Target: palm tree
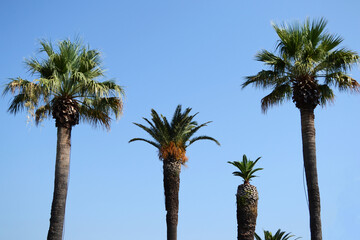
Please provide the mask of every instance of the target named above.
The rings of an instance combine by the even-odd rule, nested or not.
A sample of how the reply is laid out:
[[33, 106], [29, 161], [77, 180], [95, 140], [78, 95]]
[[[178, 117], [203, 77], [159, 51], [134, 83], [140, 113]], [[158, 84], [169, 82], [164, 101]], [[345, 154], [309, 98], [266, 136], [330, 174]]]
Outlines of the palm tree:
[[193, 118], [198, 114], [190, 115], [191, 108], [187, 108], [182, 114], [181, 109], [181, 105], [178, 105], [173, 116], [171, 123], [163, 115], [159, 116], [157, 112], [153, 109], [151, 110], [152, 122], [145, 118], [143, 118], [151, 127], [147, 127], [141, 124], [135, 123], [134, 124], [149, 133], [154, 140], [149, 140], [141, 138], [133, 138], [128, 142], [139, 141], [143, 141], [152, 145], [158, 149], [158, 153], [159, 159], [163, 161], [164, 186], [165, 202], [165, 206], [167, 213], [166, 217], [167, 229], [167, 240], [177, 240], [178, 211], [179, 207], [179, 201], [178, 197], [179, 191], [181, 165], [186, 163], [188, 159], [186, 156], [186, 150], [190, 145], [199, 140], [211, 140], [220, 145], [218, 141], [212, 137], [201, 135], [203, 136], [192, 137], [202, 127], [207, 126], [208, 122], [199, 125]]
[[104, 71], [101, 66], [100, 52], [84, 46], [78, 41], [63, 40], [57, 43], [57, 50], [48, 41], [40, 41], [41, 46], [40, 51], [46, 54], [44, 61], [34, 58], [26, 60], [26, 64], [32, 75], [38, 76], [32, 82], [19, 77], [10, 81], [4, 89], [4, 94], [11, 92], [14, 96], [9, 107], [8, 112], [15, 114], [22, 110], [28, 109], [34, 117], [37, 124], [44, 119], [52, 116], [55, 120], [57, 131], [57, 143], [55, 173], [54, 192], [51, 213], [50, 224], [47, 240], [62, 240], [68, 182], [70, 155], [71, 129], [81, 121], [87, 122], [95, 126], [101, 125], [109, 130], [111, 121], [110, 114], [114, 114], [118, 118], [122, 111], [122, 98], [124, 90], [113, 81], [98, 82], [97, 79], [104, 76]]
[[[281, 229], [277, 229], [279, 230], [273, 236], [271, 232], [267, 231], [264, 230], [264, 240], [288, 240], [293, 237], [295, 236], [290, 234], [292, 233], [286, 233], [285, 231], [281, 231]], [[258, 240], [263, 240], [258, 236], [255, 232], [255, 239]], [[297, 238], [293, 240], [296, 240], [301, 238]]]
[[256, 187], [249, 183], [252, 178], [256, 177], [254, 173], [264, 168], [258, 168], [254, 169], [255, 165], [261, 157], [258, 158], [254, 161], [248, 160], [244, 153], [242, 162], [238, 161], [231, 162], [229, 161], [228, 163], [233, 165], [240, 170], [233, 172], [233, 175], [243, 178], [244, 183], [238, 186], [236, 197], [237, 203], [237, 212], [238, 234], [238, 240], [253, 240], [254, 238], [256, 224], [257, 214], [258, 193]]
[[[322, 240], [320, 209], [320, 197], [317, 174], [314, 119], [314, 109], [319, 105], [323, 106], [334, 100], [334, 93], [330, 87], [333, 86], [337, 87], [341, 90], [348, 90], [355, 91], [359, 90], [359, 85], [354, 79], [347, 75], [347, 71], [351, 69], [352, 65], [358, 62], [359, 57], [356, 52], [343, 48], [337, 47], [344, 40], [337, 35], [330, 34], [325, 30], [327, 21], [322, 18], [311, 22], [308, 18], [303, 24], [296, 22], [293, 24], [284, 24], [280, 26], [272, 24], [279, 38], [276, 50], [278, 53], [272, 53], [266, 50], [260, 51], [256, 56], [256, 60], [263, 62], [270, 69], [260, 71], [256, 75], [247, 77], [243, 87], [253, 84], [257, 87], [268, 88], [272, 88], [272, 92], [261, 100], [261, 106], [264, 114], [270, 106], [276, 105], [288, 100], [292, 99], [296, 107], [300, 110], [303, 148], [303, 155], [308, 194], [310, 218], [311, 240]], [[322, 78], [323, 82], [319, 82]]]

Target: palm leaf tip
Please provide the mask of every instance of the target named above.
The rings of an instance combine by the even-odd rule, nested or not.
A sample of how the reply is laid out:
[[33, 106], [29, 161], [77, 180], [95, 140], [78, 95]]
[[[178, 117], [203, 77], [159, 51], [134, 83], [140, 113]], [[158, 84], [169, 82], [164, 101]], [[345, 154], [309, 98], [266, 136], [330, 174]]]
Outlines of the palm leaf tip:
[[220, 142], [214, 138], [207, 136], [197, 136], [199, 137], [195, 137], [191, 139], [190, 139], [188, 144], [187, 147], [194, 143], [195, 142], [199, 140], [209, 140], [214, 142], [219, 146], [221, 146]]

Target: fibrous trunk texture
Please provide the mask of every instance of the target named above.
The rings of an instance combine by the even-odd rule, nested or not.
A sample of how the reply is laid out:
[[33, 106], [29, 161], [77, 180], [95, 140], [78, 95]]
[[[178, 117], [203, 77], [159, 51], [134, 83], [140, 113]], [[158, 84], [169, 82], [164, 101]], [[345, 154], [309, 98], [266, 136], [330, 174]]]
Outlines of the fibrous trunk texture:
[[56, 122], [56, 127], [65, 127], [70, 128], [75, 125], [79, 124], [79, 109], [78, 104], [75, 100], [67, 98], [60, 98], [56, 99], [52, 107], [52, 115]]
[[319, 104], [320, 94], [318, 89], [318, 85], [314, 77], [305, 75], [307, 76], [298, 77], [294, 83], [293, 86], [293, 94], [292, 98], [297, 108], [302, 109], [304, 108], [309, 109], [315, 109], [318, 104]]
[[237, 211], [238, 233], [238, 240], [254, 240], [257, 215], [258, 193], [255, 186], [253, 186], [248, 183], [243, 184], [238, 186], [236, 197], [237, 203]]
[[320, 209], [320, 194], [319, 190], [317, 173], [316, 160], [315, 130], [314, 123], [314, 109], [300, 109], [301, 117], [302, 140], [303, 144], [303, 155], [307, 186], [309, 204], [310, 220], [311, 240], [322, 240], [321, 220]]
[[68, 186], [69, 169], [70, 159], [71, 137], [71, 128], [58, 127], [57, 134], [57, 146], [56, 159], [55, 174], [54, 189], [53, 200], [52, 204], [51, 211], [50, 225], [48, 233], [47, 240], [62, 240], [64, 222], [65, 214], [66, 201]]
[[164, 184], [165, 202], [165, 206], [167, 213], [166, 217], [167, 229], [167, 240], [176, 240], [177, 238], [178, 211], [179, 209], [179, 190], [180, 180], [181, 162], [177, 160], [173, 159], [164, 159], [163, 164]]

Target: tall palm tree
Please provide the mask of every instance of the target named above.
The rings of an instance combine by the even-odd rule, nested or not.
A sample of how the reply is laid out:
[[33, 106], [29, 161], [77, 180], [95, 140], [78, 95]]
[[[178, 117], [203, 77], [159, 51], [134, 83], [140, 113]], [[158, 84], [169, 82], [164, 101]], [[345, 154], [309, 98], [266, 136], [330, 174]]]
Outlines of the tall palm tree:
[[[271, 235], [273, 234], [269, 231], [264, 230], [264, 240], [288, 240], [293, 237], [295, 236], [290, 234], [292, 233], [286, 233], [285, 231], [281, 231], [281, 229], [277, 229], [279, 230], [274, 234], [276, 235]], [[258, 236], [255, 232], [255, 239], [258, 240], [263, 240]], [[294, 240], [300, 239], [299, 237], [295, 239]]]
[[354, 64], [358, 62], [359, 57], [356, 52], [343, 48], [339, 47], [343, 39], [337, 35], [330, 34], [325, 30], [327, 21], [321, 17], [321, 19], [312, 21], [308, 19], [303, 23], [296, 22], [292, 24], [286, 24], [280, 25], [272, 24], [279, 38], [276, 49], [277, 53], [273, 53], [266, 50], [260, 51], [256, 56], [256, 60], [263, 62], [269, 69], [260, 71], [256, 75], [247, 77], [245, 83], [241, 86], [245, 87], [251, 84], [257, 87], [268, 88], [272, 88], [272, 92], [261, 100], [261, 105], [263, 112], [266, 112], [270, 106], [276, 105], [291, 99], [300, 111], [302, 135], [304, 167], [305, 169], [309, 203], [311, 238], [313, 240], [322, 240], [320, 209], [320, 197], [317, 174], [314, 119], [314, 109], [319, 105], [324, 106], [328, 102], [334, 101], [334, 94], [330, 86], [338, 87], [341, 90], [348, 90], [355, 91], [359, 90], [359, 84], [346, 73]]
[[178, 105], [173, 116], [171, 123], [163, 115], [159, 116], [157, 112], [153, 109], [151, 110], [152, 122], [145, 118], [143, 118], [151, 127], [147, 127], [141, 124], [135, 123], [134, 124], [146, 131], [154, 140], [149, 140], [141, 138], [133, 138], [128, 142], [139, 141], [143, 141], [152, 145], [158, 149], [158, 153], [159, 159], [163, 161], [164, 186], [165, 202], [165, 206], [167, 213], [166, 217], [167, 229], [167, 240], [177, 240], [178, 211], [179, 207], [179, 201], [178, 197], [179, 191], [181, 165], [186, 163], [188, 159], [186, 156], [186, 150], [190, 145], [199, 140], [211, 140], [220, 145], [218, 141], [212, 137], [201, 135], [203, 136], [192, 137], [202, 127], [207, 126], [208, 122], [199, 125], [193, 118], [198, 114], [190, 115], [191, 108], [187, 108], [183, 113], [181, 110], [181, 105]]
[[123, 89], [112, 81], [99, 82], [97, 79], [104, 76], [104, 71], [101, 65], [100, 52], [84, 46], [78, 41], [63, 40], [57, 43], [58, 50], [54, 48], [50, 42], [40, 41], [41, 46], [40, 51], [46, 54], [46, 58], [42, 60], [34, 58], [26, 60], [26, 64], [31, 73], [37, 77], [32, 82], [19, 77], [10, 81], [4, 89], [4, 94], [11, 92], [14, 96], [11, 101], [8, 111], [15, 114], [24, 109], [29, 110], [37, 123], [48, 117], [54, 118], [57, 129], [57, 143], [55, 173], [54, 192], [51, 213], [50, 224], [47, 240], [62, 240], [68, 182], [70, 157], [71, 135], [72, 127], [76, 125], [81, 121], [87, 122], [93, 125], [102, 125], [109, 130], [111, 119], [109, 115], [113, 114], [118, 118], [122, 111], [122, 97], [124, 93]]
[[258, 193], [256, 187], [249, 183], [252, 178], [256, 177], [254, 173], [264, 168], [258, 168], [254, 169], [255, 164], [259, 161], [261, 157], [258, 158], [254, 161], [249, 160], [244, 153], [242, 162], [238, 161], [230, 162], [227, 163], [231, 164], [240, 170], [233, 172], [233, 175], [243, 177], [243, 184], [239, 185], [237, 191], [236, 197], [237, 203], [237, 212], [238, 234], [238, 240], [254, 240], [255, 231], [256, 225], [257, 213]]

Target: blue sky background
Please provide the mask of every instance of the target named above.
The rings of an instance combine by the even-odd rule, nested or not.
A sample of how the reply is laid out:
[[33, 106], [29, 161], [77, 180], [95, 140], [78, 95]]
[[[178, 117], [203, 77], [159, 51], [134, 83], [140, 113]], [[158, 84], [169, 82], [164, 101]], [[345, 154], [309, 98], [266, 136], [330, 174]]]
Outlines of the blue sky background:
[[[303, 183], [303, 164], [299, 112], [291, 102], [270, 109], [266, 115], [261, 113], [260, 99], [269, 92], [249, 87], [243, 90], [240, 86], [245, 76], [255, 74], [263, 68], [262, 64], [255, 61], [253, 56], [261, 49], [273, 50], [277, 39], [270, 23], [322, 17], [328, 18], [328, 31], [341, 35], [345, 40], [341, 45], [360, 52], [359, 1], [284, 1], [197, 0], [67, 1], [13, 1], [0, 2], [0, 82], [2, 86], [12, 77], [32, 78], [25, 69], [24, 58], [37, 56], [38, 40], [45, 39], [55, 41], [79, 36], [93, 48], [101, 50], [108, 78], [115, 78], [126, 90], [124, 114], [119, 121], [114, 121], [110, 133], [84, 124], [76, 126], [72, 133], [71, 167], [64, 239], [75, 240], [123, 239], [130, 240], [145, 239], [152, 240], [165, 239], [166, 227], [162, 175], [162, 163], [158, 160], [156, 149], [143, 142], [127, 143], [132, 137], [149, 137], [131, 122], [144, 123], [141, 118], [150, 116], [151, 107], [170, 118], [177, 104], [193, 108], [199, 122], [214, 121], [199, 133], [217, 138], [223, 146], [205, 141], [193, 145], [188, 149], [189, 165], [183, 169], [181, 175], [178, 240], [206, 240], [236, 239], [236, 216], [235, 193], [240, 180], [231, 174], [235, 169], [225, 162], [239, 160], [244, 153], [252, 159], [262, 156], [257, 166], [265, 168], [253, 182], [259, 192], [257, 233], [267, 230], [275, 232], [279, 228], [310, 240], [308, 213]], [[49, 119], [39, 128], [27, 122], [26, 112], [14, 116], [6, 113], [10, 95], [0, 100], [0, 154], [0, 239], [12, 240], [25, 239], [30, 240], [45, 239], [48, 229], [53, 188], [56, 144], [56, 131], [54, 121]], [[360, 96], [336, 92], [336, 104], [315, 110], [318, 168], [322, 210], [323, 240], [355, 239], [360, 225], [360, 180], [359, 171]], [[359, 70], [357, 66], [351, 73], [355, 79], [360, 80]]]

